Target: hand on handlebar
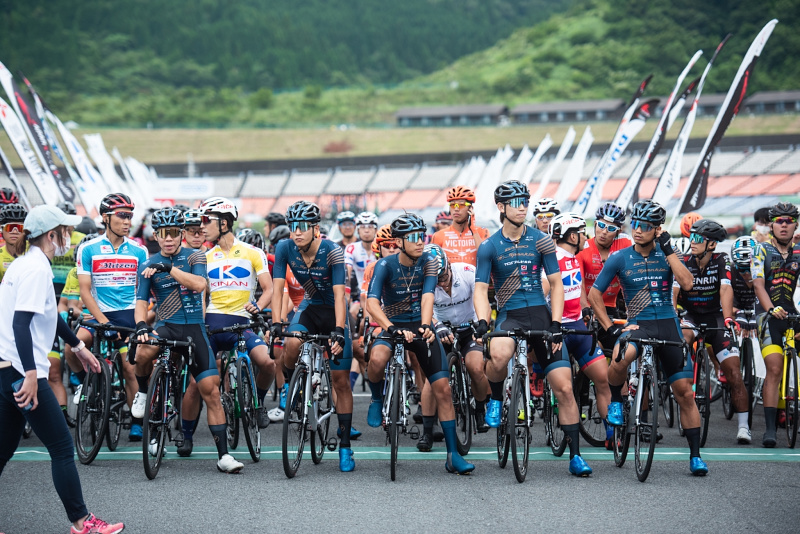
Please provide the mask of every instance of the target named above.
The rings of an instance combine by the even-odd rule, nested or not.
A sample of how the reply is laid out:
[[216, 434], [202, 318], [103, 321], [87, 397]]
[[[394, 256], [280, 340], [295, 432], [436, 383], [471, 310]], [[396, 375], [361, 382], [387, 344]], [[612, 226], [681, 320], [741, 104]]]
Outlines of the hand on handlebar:
[[475, 324], [473, 328], [474, 332], [473, 339], [477, 340], [481, 340], [487, 334], [489, 329], [487, 321], [482, 319]]
[[740, 326], [734, 318], [730, 317], [726, 318], [725, 318], [724, 322], [726, 327], [733, 330], [733, 331], [736, 335], [740, 334], [741, 330]]
[[138, 341], [143, 343], [148, 341], [149, 337], [148, 333], [153, 332], [144, 321], [140, 321], [136, 326], [136, 330], [134, 335], [135, 335]]
[[422, 324], [418, 330], [421, 336], [426, 340], [427, 344], [431, 344], [436, 338], [436, 334], [429, 324]]
[[551, 321], [551, 326], [547, 329], [551, 334], [552, 352], [555, 353], [561, 350], [562, 346], [563, 337], [561, 329], [561, 322], [557, 321]]
[[437, 335], [443, 343], [446, 343], [452, 345], [454, 341], [454, 336], [451, 330], [445, 324], [440, 322], [436, 324], [435, 330]]
[[768, 314], [775, 318], [780, 320], [784, 320], [788, 316], [788, 312], [781, 306], [776, 306], [769, 311]]
[[283, 331], [284, 327], [288, 325], [288, 323], [280, 322], [273, 322], [269, 329], [272, 339], [277, 339], [281, 337], [281, 332]]
[[331, 349], [331, 353], [335, 356], [337, 356], [343, 352], [346, 341], [345, 334], [345, 329], [341, 327], [335, 327], [335, 331], [330, 334]]

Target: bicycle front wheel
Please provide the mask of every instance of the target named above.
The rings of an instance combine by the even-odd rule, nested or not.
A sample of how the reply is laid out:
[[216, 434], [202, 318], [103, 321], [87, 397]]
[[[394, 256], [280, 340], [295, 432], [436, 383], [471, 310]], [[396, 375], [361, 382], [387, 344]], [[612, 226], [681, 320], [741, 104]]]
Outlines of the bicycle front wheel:
[[82, 464], [90, 464], [96, 457], [107, 432], [110, 397], [110, 382], [108, 365], [101, 359], [101, 373], [88, 372], [85, 378], [78, 408], [76, 430], [76, 449], [79, 460]]
[[606, 434], [604, 421], [598, 410], [598, 405], [594, 383], [582, 372], [576, 375], [573, 385], [573, 389], [579, 412], [579, 427], [580, 433], [590, 446], [597, 447], [604, 447]]
[[448, 360], [448, 367], [450, 374], [450, 379], [451, 395], [455, 413], [455, 420], [457, 440], [457, 451], [463, 456], [468, 454], [471, 447], [472, 435], [472, 417], [470, 401], [467, 391], [464, 375], [465, 370], [463, 368], [460, 354], [454, 353], [450, 353]]
[[512, 461], [516, 478], [519, 483], [524, 482], [527, 474], [530, 441], [529, 416], [525, 390], [527, 386], [527, 374], [517, 369], [513, 372], [512, 383], [511, 406], [509, 412], [509, 428], [513, 428], [510, 434], [511, 442]]
[[793, 449], [796, 443], [798, 432], [798, 419], [799, 415], [798, 408], [798, 386], [800, 385], [798, 373], [797, 358], [797, 352], [793, 349], [788, 351], [787, 373], [786, 378], [787, 379], [785, 404], [786, 416], [786, 428], [788, 447]]
[[549, 382], [546, 377], [544, 380], [544, 422], [547, 440], [552, 452], [555, 456], [559, 457], [564, 453], [567, 443], [565, 434], [559, 423], [559, 411], [558, 402], [555, 394], [549, 384]]
[[106, 434], [106, 443], [110, 451], [116, 450], [120, 437], [124, 415], [124, 407], [127, 401], [122, 370], [122, 357], [118, 351], [113, 355], [109, 371], [110, 373], [110, 404], [107, 433]]
[[701, 433], [700, 447], [704, 447], [707, 440], [710, 416], [711, 390], [711, 373], [713, 368], [710, 362], [708, 352], [703, 348], [698, 351], [697, 359], [698, 357], [697, 366], [698, 365], [695, 395], [695, 399], [701, 419], [700, 429]]
[[663, 411], [664, 417], [668, 427], [671, 428], [674, 426], [676, 417], [675, 414], [675, 406], [672, 394], [671, 389], [663, 375], [663, 371], [659, 371], [659, 378], [658, 385], [660, 396], [660, 402]]
[[393, 374], [391, 388], [391, 394], [389, 410], [389, 421], [388, 425], [389, 433], [391, 454], [390, 463], [390, 472], [391, 480], [395, 481], [397, 468], [400, 425], [400, 402], [401, 404], [400, 391], [402, 384], [403, 377], [400, 367], [396, 367]]
[[[319, 464], [322, 460], [328, 438], [331, 421], [334, 409], [332, 402], [332, 386], [329, 365], [323, 364], [323, 371], [320, 375], [320, 381], [313, 393], [317, 419], [318, 424], [315, 432], [312, 428], [310, 441], [311, 443], [311, 456], [314, 464]], [[319, 424], [319, 420], [327, 415], [327, 418]]]
[[260, 459], [261, 445], [261, 438], [258, 425], [256, 392], [251, 380], [251, 371], [250, 366], [246, 358], [239, 358], [237, 361], [237, 392], [241, 418], [245, 438], [252, 460], [257, 463]]
[[292, 478], [296, 475], [301, 462], [306, 439], [307, 415], [305, 411], [306, 401], [306, 387], [307, 369], [302, 366], [295, 369], [289, 386], [283, 423], [282, 448], [282, 455], [284, 471], [288, 478]]
[[747, 393], [748, 407], [748, 426], [752, 428], [752, 419], [754, 403], [755, 376], [753, 356], [753, 350], [750, 338], [743, 338], [741, 345], [741, 366], [743, 382]]
[[143, 463], [146, 476], [151, 480], [157, 476], [164, 453], [164, 449], [168, 433], [168, 422], [166, 418], [167, 406], [167, 400], [169, 395], [166, 372], [162, 365], [157, 365], [150, 379], [146, 400], [146, 411], [143, 423]]
[[638, 480], [643, 482], [647, 479], [653, 460], [658, 431], [658, 406], [660, 397], [658, 389], [657, 381], [653, 375], [645, 372], [640, 379], [640, 387], [644, 388], [642, 392], [647, 394], [647, 399], [642, 398], [638, 424], [635, 427], [635, 468]]

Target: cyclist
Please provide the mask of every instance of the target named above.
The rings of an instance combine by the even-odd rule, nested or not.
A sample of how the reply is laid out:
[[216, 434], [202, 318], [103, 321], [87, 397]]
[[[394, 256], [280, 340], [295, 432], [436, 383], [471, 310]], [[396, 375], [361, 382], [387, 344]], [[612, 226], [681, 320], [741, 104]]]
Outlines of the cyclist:
[[[697, 325], [704, 324], [714, 327], [738, 327], [734, 317], [730, 265], [726, 254], [715, 252], [717, 245], [727, 238], [727, 232], [718, 222], [708, 219], [699, 219], [690, 228], [691, 254], [682, 256], [681, 260], [694, 278], [693, 288], [688, 291], [682, 289], [677, 283], [673, 283], [673, 297], [675, 306], [679, 305], [687, 312], [681, 324], [685, 339], [692, 346], [697, 335]], [[742, 380], [738, 347], [734, 344], [730, 331], [707, 331], [705, 342], [711, 345], [713, 354], [732, 390], [732, 403], [738, 418], [737, 440], [739, 444], [750, 444], [751, 436], [748, 421], [748, 406], [747, 393]]]
[[[447, 449], [446, 471], [463, 475], [474, 470], [474, 465], [466, 462], [458, 453], [454, 411], [445, 352], [432, 327], [435, 288], [437, 281], [437, 260], [424, 251], [426, 226], [423, 220], [415, 214], [405, 213], [391, 222], [392, 235], [396, 240], [401, 253], [382, 259], [376, 264], [368, 292], [367, 309], [372, 320], [390, 335], [401, 334], [406, 337], [405, 347], [416, 355], [423, 372], [430, 383], [436, 402]], [[368, 370], [369, 383], [372, 395], [368, 416], [368, 424], [373, 427], [381, 426], [382, 396], [382, 384], [385, 368], [391, 356], [391, 345], [387, 340], [377, 339], [371, 349]], [[411, 341], [420, 334], [426, 341]]]
[[[564, 300], [562, 324], [565, 328], [587, 331], [581, 302], [585, 300], [580, 263], [576, 256], [577, 252], [584, 250], [586, 242], [586, 221], [581, 217], [571, 213], [561, 213], [553, 218], [550, 224], [550, 237], [555, 240], [557, 257], [564, 291]], [[613, 436], [613, 427], [607, 424], [607, 407], [611, 399], [607, 374], [608, 366], [602, 348], [597, 346], [593, 352], [591, 337], [584, 335], [567, 335], [564, 340], [568, 353], [572, 355], [582, 371], [594, 384], [598, 412], [602, 416], [606, 429], [606, 444], [607, 448]], [[547, 284], [546, 278], [542, 283]]]
[[[199, 209], [203, 213], [202, 224], [206, 239], [214, 245], [206, 254], [209, 285], [208, 305], [206, 309], [206, 324], [209, 330], [246, 323], [251, 316], [267, 308], [272, 294], [272, 283], [264, 251], [236, 239], [231, 230], [238, 217], [238, 210], [229, 199], [222, 197], [211, 197], [203, 202]], [[248, 354], [258, 371], [255, 387], [261, 405], [257, 414], [259, 428], [265, 428], [270, 422], [263, 401], [274, 378], [275, 364], [263, 339], [248, 329], [244, 334]], [[236, 348], [237, 338], [236, 333], [218, 333], [210, 336], [210, 344], [214, 355], [221, 351], [228, 351]], [[186, 421], [194, 421], [199, 405], [194, 391], [192, 405], [185, 407], [188, 416]], [[263, 291], [257, 301], [254, 296], [257, 287]], [[184, 427], [184, 433], [187, 434], [188, 427]]]
[[[758, 303], [753, 286], [752, 271], [752, 262], [757, 244], [754, 238], [747, 236], [741, 236], [733, 243], [731, 254], [732, 259], [731, 270], [731, 283], [733, 291], [733, 307], [737, 322], [742, 330], [749, 331], [757, 329], [755, 315], [764, 311]], [[746, 317], [746, 310], [755, 314], [750, 318]]]
[[[291, 240], [281, 241], [276, 249], [272, 302], [273, 318], [273, 335], [277, 335], [284, 326], [284, 289], [287, 265], [305, 289], [305, 297], [287, 328], [288, 332], [303, 331], [313, 334], [330, 334], [330, 352], [339, 358], [338, 363], [331, 363], [331, 373], [335, 394], [340, 437], [339, 460], [340, 472], [354, 471], [355, 463], [350, 445], [353, 399], [349, 383], [349, 373], [352, 361], [351, 337], [348, 330], [345, 290], [345, 263], [343, 250], [331, 241], [319, 237], [320, 210], [316, 204], [305, 201], [297, 201], [287, 209], [286, 218], [291, 231]], [[299, 355], [302, 342], [296, 338], [285, 338], [284, 343], [284, 378], [288, 384]]]
[[21, 254], [25, 251], [26, 245], [23, 235], [23, 227], [28, 211], [25, 207], [17, 203], [12, 203], [0, 205], [0, 231], [5, 243], [0, 250], [0, 282], [10, 264]]
[[452, 224], [453, 218], [449, 211], [441, 211], [436, 215], [435, 222], [433, 228], [435, 232], [446, 229]]
[[559, 206], [557, 201], [551, 198], [542, 198], [534, 204], [532, 211], [534, 216], [534, 220], [537, 228], [545, 234], [549, 234], [549, 228], [552, 218], [561, 213]]
[[276, 227], [286, 225], [286, 221], [284, 216], [282, 213], [274, 212], [270, 212], [265, 218], [267, 225], [265, 231], [268, 236]]
[[[20, 204], [19, 198], [16, 192], [12, 189], [5, 187], [0, 188], [0, 208], [5, 205], [10, 204]], [[5, 242], [0, 232], [0, 247], [5, 245]]]
[[[474, 302], [479, 322], [475, 332], [479, 338], [488, 331], [491, 309], [488, 297], [489, 279], [494, 282], [498, 313], [495, 327], [500, 330], [546, 330], [552, 333], [552, 346], [545, 342], [544, 337], [533, 337], [528, 340], [528, 350], [534, 352], [536, 361], [546, 374], [558, 398], [560, 422], [569, 442], [570, 454], [569, 472], [577, 476], [588, 476], [593, 472], [580, 455], [578, 409], [572, 391], [572, 375], [568, 356], [562, 345], [561, 323], [564, 305], [564, 290], [553, 240], [546, 234], [525, 224], [530, 198], [527, 186], [519, 181], [511, 180], [500, 184], [494, 191], [494, 197], [503, 227], [481, 244], [479, 249]], [[514, 354], [516, 343], [513, 338], [495, 338], [490, 345], [490, 359], [486, 364], [486, 373], [491, 393], [487, 408], [486, 421], [491, 428], [499, 427], [508, 363]], [[551, 309], [548, 308], [542, 286], [543, 275], [550, 282]]]
[[[98, 209], [106, 229], [104, 234], [84, 244], [77, 259], [77, 269], [81, 301], [93, 318], [92, 322], [122, 326], [130, 328], [135, 328], [134, 310], [136, 299], [137, 276], [139, 265], [145, 261], [148, 255], [146, 249], [128, 237], [133, 216], [134, 203], [126, 194], [112, 193], [103, 198]], [[128, 407], [132, 404], [137, 389], [133, 366], [123, 357], [123, 371]], [[133, 417], [129, 437], [130, 441], [140, 441], [142, 436], [142, 420]], [[95, 333], [89, 326], [82, 326], [76, 336], [90, 347]], [[115, 339], [114, 344], [123, 356], [127, 353], [127, 347], [121, 339]], [[73, 402], [78, 403], [81, 391], [79, 386]], [[83, 382], [83, 371], [78, 373], [78, 379]]]
[[[154, 212], [151, 217], [151, 224], [161, 250], [139, 266], [136, 311], [136, 335], [139, 341], [146, 342], [150, 335], [172, 339], [184, 340], [191, 336], [195, 346], [191, 371], [201, 395], [207, 406], [208, 425], [216, 446], [218, 455], [217, 467], [221, 472], [238, 473], [244, 465], [236, 460], [227, 451], [226, 422], [219, 395], [219, 375], [204, 327], [203, 309], [204, 305], [203, 294], [207, 286], [205, 254], [201, 251], [182, 247], [184, 217], [181, 211], [173, 207], [167, 207]], [[141, 418], [145, 416], [148, 381], [152, 368], [152, 361], [158, 353], [158, 346], [138, 345], [136, 353], [136, 377], [138, 388], [131, 410], [132, 417]], [[149, 328], [146, 322], [150, 297], [155, 301], [156, 321], [153, 329]], [[192, 443], [190, 438], [183, 446], [191, 451]], [[182, 424], [194, 426], [194, 421], [184, 420]]]
[[342, 237], [340, 241], [336, 242], [340, 247], [344, 248], [348, 245], [355, 242], [357, 238], [355, 234], [356, 228], [356, 215], [351, 211], [342, 211], [337, 216], [337, 224]]
[[792, 237], [798, 226], [798, 208], [793, 204], [781, 202], [769, 208], [771, 235], [769, 241], [760, 243], [756, 249], [752, 270], [754, 290], [760, 304], [766, 312], [759, 315], [758, 326], [760, 333], [761, 350], [766, 368], [766, 376], [764, 381], [762, 394], [765, 417], [766, 429], [762, 442], [762, 446], [771, 448], [776, 446], [776, 423], [779, 389], [783, 372], [783, 362], [784, 358], [781, 340], [788, 326], [785, 320], [787, 315], [798, 313], [793, 298], [800, 273], [800, 245], [793, 244]]
[[475, 266], [477, 262], [477, 250], [481, 243], [489, 237], [489, 232], [475, 223], [473, 206], [476, 200], [474, 189], [464, 186], [456, 186], [448, 190], [447, 197], [453, 221], [449, 228], [437, 231], [434, 235], [431, 242], [441, 247], [451, 263], [468, 263]]
[[755, 211], [754, 216], [754, 222], [753, 229], [750, 235], [759, 243], [768, 242], [771, 238], [771, 233], [769, 211], [770, 207], [762, 207]]
[[[683, 341], [671, 294], [673, 276], [684, 291], [692, 290], [693, 278], [691, 272], [683, 265], [671, 247], [669, 233], [660, 229], [666, 218], [666, 210], [659, 204], [651, 200], [643, 200], [635, 203], [631, 216], [634, 245], [610, 256], [589, 293], [589, 302], [600, 325], [613, 335], [623, 330], [625, 339], [630, 340], [620, 362], [616, 361], [619, 343], [615, 346], [608, 377], [612, 400], [608, 410], [608, 422], [613, 425], [623, 425], [622, 387], [626, 380], [627, 368], [636, 358], [639, 349], [636, 339], [654, 337], [665, 340]], [[700, 415], [693, 397], [691, 359], [684, 364], [684, 353], [679, 347], [663, 346], [655, 351], [681, 410], [681, 420], [690, 449], [690, 472], [698, 477], [707, 474], [709, 468], [700, 456]], [[606, 312], [603, 295], [615, 276], [620, 281], [628, 312], [627, 325], [624, 329], [614, 324]]]
[[[364, 271], [369, 264], [375, 262], [376, 258], [372, 250], [372, 245], [376, 235], [378, 224], [378, 217], [373, 212], [361, 212], [355, 220], [359, 240], [346, 246], [345, 253], [346, 276], [348, 281], [346, 294], [350, 297], [349, 319], [355, 330], [360, 328], [357, 319], [359, 312], [362, 308], [359, 289], [363, 282]], [[363, 349], [359, 346], [353, 346], [354, 359], [352, 372], [358, 372], [364, 364]]]
[[204, 253], [208, 250], [205, 244], [205, 235], [202, 228], [202, 213], [196, 209], [189, 209], [183, 212], [185, 222], [184, 243], [187, 248], [199, 250]]

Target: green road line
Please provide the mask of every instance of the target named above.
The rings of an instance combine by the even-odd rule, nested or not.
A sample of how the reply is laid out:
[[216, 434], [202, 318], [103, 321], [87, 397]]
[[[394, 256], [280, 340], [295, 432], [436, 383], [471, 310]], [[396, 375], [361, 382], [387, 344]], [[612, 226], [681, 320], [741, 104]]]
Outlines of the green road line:
[[[767, 462], [800, 462], [800, 450], [786, 449], [779, 450], [720, 448], [701, 449], [702, 458], [711, 461]], [[400, 447], [398, 453], [398, 458], [403, 461], [416, 460], [446, 460], [446, 453], [444, 447], [438, 448], [430, 452], [420, 452], [414, 447]], [[114, 451], [101, 450], [95, 461], [118, 460], [142, 461], [142, 451], [141, 447], [122, 447]], [[207, 446], [194, 447], [191, 458], [182, 458], [177, 456], [175, 447], [168, 447], [165, 461], [203, 460], [216, 459], [217, 452], [215, 447]], [[356, 460], [387, 460], [391, 457], [389, 447], [353, 447]], [[47, 449], [40, 447], [20, 447], [16, 452], [11, 461], [50, 461]], [[688, 448], [656, 448], [654, 461], [688, 461]], [[467, 457], [471, 461], [497, 461], [497, 453], [495, 448], [481, 447], [472, 449]], [[530, 448], [529, 461], [568, 461], [568, 456], [554, 457], [549, 448]], [[595, 461], [613, 461], [613, 452], [583, 447], [581, 452], [585, 459]], [[264, 447], [261, 452], [261, 460], [282, 459], [281, 447]], [[249, 461], [249, 454], [246, 447], [240, 447], [234, 452], [241, 460]], [[326, 451], [326, 455], [332, 458], [338, 457], [336, 452]], [[304, 453], [304, 458], [311, 457], [308, 448]], [[631, 448], [629, 455], [634, 454]]]

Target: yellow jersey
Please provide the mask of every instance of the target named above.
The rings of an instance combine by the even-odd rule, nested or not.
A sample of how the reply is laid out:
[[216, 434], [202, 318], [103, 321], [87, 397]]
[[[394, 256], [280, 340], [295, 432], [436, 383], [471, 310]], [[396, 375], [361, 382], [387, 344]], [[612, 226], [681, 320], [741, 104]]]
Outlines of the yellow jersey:
[[66, 298], [69, 300], [80, 300], [80, 291], [77, 273], [77, 267], [73, 267], [67, 274], [66, 281], [62, 290], [61, 297]]
[[209, 282], [209, 303], [206, 312], [249, 317], [249, 313], [244, 310], [244, 306], [253, 299], [255, 291], [258, 286], [258, 275], [269, 272], [267, 259], [265, 254], [262, 250], [235, 239], [231, 249], [226, 253], [218, 245], [206, 252], [208, 278]]
[[10, 254], [7, 249], [7, 245], [3, 245], [0, 249], [0, 282], [9, 266], [16, 258], [16, 257]]

